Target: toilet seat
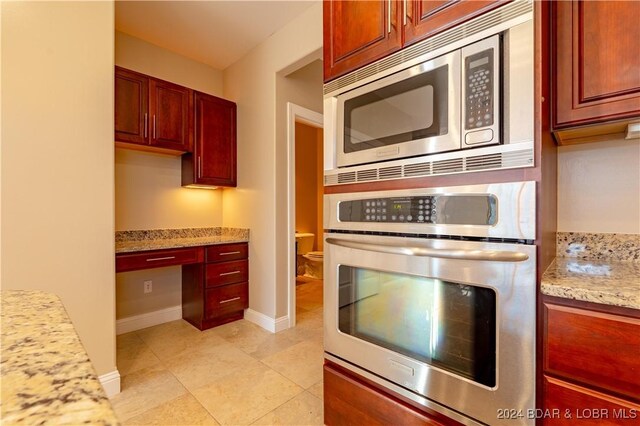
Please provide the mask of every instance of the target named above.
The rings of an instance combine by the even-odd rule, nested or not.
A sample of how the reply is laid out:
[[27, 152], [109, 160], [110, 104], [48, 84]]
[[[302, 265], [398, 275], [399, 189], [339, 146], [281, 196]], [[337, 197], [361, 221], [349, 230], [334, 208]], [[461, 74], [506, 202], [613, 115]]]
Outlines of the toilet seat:
[[311, 251], [313, 252], [309, 252], [303, 256], [307, 258], [307, 259], [314, 260], [323, 260], [323, 252], [321, 251]]

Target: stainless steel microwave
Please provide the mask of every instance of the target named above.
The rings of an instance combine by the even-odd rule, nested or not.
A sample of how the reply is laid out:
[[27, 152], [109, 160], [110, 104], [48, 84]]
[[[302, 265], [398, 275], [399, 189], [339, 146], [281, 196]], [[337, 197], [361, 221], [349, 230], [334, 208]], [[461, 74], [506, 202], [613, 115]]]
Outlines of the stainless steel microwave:
[[457, 28], [438, 37], [446, 37], [442, 41], [429, 39], [422, 44], [405, 49], [390, 58], [385, 58], [360, 70], [325, 85], [325, 130], [328, 134], [325, 142], [334, 145], [324, 163], [339, 168], [482, 147], [533, 141], [533, 29], [531, 13], [505, 20], [497, 25], [495, 19], [486, 23], [471, 22], [468, 27]]

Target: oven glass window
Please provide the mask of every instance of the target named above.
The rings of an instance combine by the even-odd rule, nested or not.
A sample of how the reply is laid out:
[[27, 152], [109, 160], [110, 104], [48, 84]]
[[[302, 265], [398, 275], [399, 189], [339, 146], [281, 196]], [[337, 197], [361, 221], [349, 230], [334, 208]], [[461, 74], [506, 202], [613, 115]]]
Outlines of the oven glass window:
[[347, 100], [344, 104], [344, 149], [346, 153], [391, 145], [446, 134], [448, 130], [448, 83], [448, 65], [438, 68]]
[[459, 375], [489, 387], [496, 386], [496, 293], [491, 289], [430, 278], [384, 272], [341, 265], [339, 269], [339, 330], [344, 333]]

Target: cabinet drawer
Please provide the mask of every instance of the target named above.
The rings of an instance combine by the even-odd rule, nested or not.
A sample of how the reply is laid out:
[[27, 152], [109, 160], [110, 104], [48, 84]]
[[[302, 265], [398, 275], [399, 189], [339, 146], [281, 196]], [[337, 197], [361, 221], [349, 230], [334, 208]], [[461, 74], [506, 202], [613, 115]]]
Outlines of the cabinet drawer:
[[190, 247], [188, 248], [158, 250], [125, 254], [118, 254], [116, 257], [116, 272], [123, 272], [160, 267], [198, 263], [203, 261], [203, 247]]
[[550, 413], [558, 413], [544, 420], [544, 425], [575, 425], [576, 423], [588, 425], [632, 425], [640, 418], [640, 406], [632, 402], [568, 383], [560, 380], [545, 376], [544, 380], [545, 410]]
[[206, 265], [206, 287], [212, 287], [234, 283], [248, 281], [248, 260], [238, 260], [240, 261], [225, 262]]
[[221, 262], [248, 258], [248, 243], [239, 243], [237, 244], [230, 244], [218, 245], [206, 247], [206, 262]]
[[545, 332], [544, 367], [547, 372], [635, 398], [640, 400], [640, 364], [637, 359], [640, 352], [640, 320], [633, 318], [550, 304], [545, 304]]
[[248, 282], [232, 284], [217, 287], [206, 290], [206, 298], [205, 317], [209, 319], [221, 316], [248, 308]]

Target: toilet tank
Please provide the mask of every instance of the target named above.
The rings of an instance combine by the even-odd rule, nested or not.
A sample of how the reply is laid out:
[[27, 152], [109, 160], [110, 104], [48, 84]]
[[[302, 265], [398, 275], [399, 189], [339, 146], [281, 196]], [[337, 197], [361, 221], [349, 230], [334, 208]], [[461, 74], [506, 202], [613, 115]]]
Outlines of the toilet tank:
[[297, 254], [300, 255], [306, 254], [314, 249], [313, 247], [315, 235], [312, 233], [296, 233], [295, 236], [297, 244]]

